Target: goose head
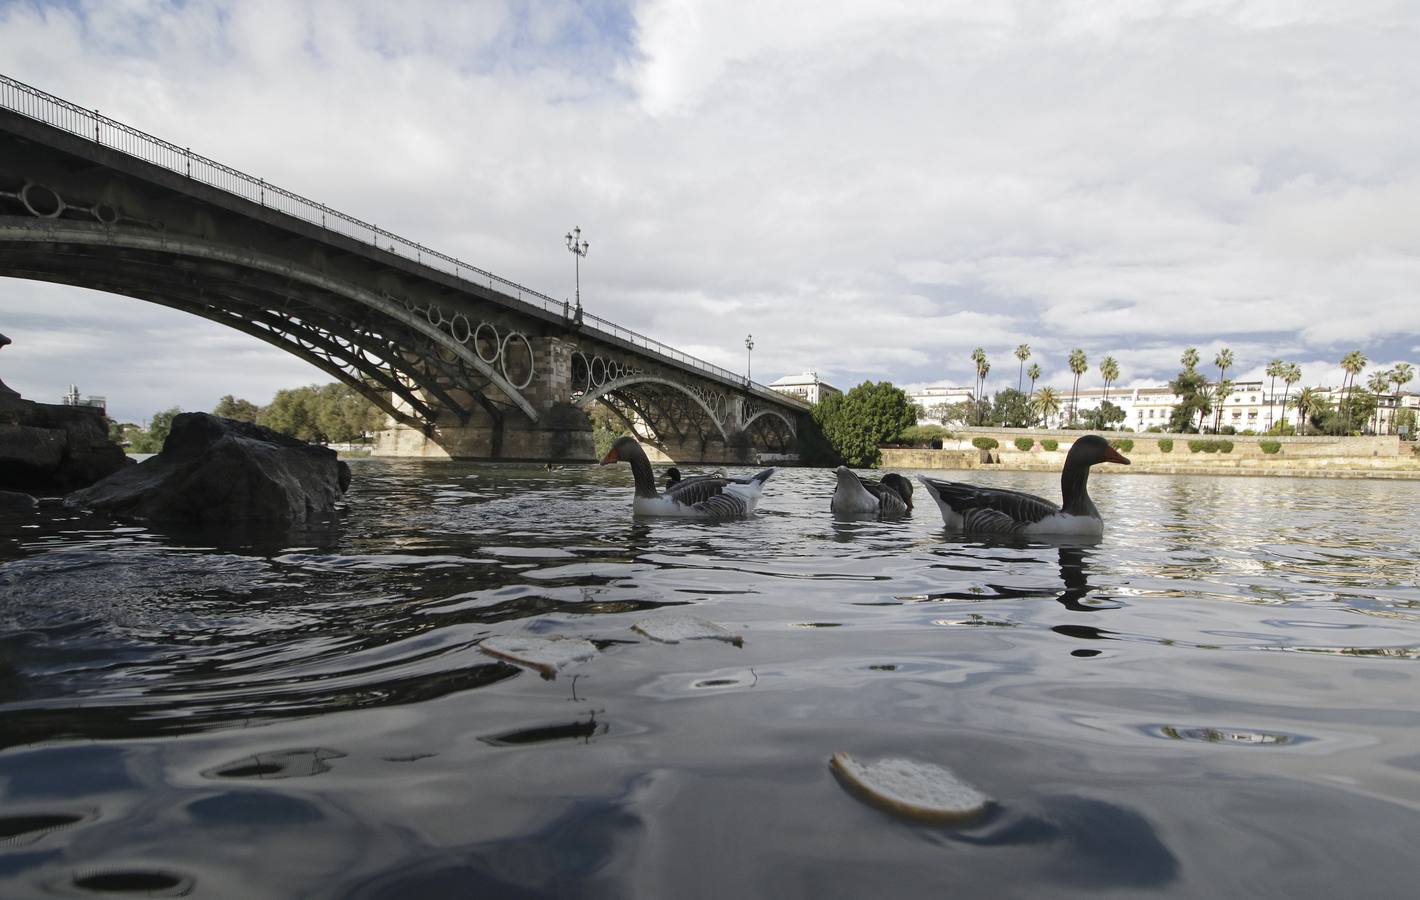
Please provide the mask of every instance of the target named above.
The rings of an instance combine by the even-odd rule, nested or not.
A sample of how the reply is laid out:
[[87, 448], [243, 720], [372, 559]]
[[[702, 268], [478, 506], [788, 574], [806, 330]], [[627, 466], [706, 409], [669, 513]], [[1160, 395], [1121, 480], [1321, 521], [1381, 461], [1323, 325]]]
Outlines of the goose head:
[[1064, 465], [1065, 469], [1075, 469], [1086, 468], [1099, 463], [1108, 462], [1129, 465], [1131, 461], [1121, 454], [1099, 435], [1087, 434], [1076, 439], [1069, 450]]

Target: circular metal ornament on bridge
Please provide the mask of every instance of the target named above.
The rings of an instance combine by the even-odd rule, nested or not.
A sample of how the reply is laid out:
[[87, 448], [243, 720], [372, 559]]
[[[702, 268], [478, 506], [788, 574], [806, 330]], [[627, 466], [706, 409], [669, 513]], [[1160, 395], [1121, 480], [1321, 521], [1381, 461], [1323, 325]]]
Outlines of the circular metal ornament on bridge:
[[[449, 321], [449, 327], [451, 336], [457, 341], [462, 344], [466, 344], [472, 336], [472, 327], [465, 316], [461, 313], [456, 313]], [[459, 334], [462, 329], [462, 335]]]
[[442, 326], [445, 322], [442, 311], [437, 305], [430, 303], [425, 310], [426, 318], [430, 324], [436, 327]]
[[[495, 326], [485, 321], [479, 324], [473, 333], [474, 349], [478, 356], [483, 362], [491, 364], [497, 360], [502, 350], [502, 341]], [[485, 354], [485, 347], [491, 348], [491, 353]]]
[[570, 361], [572, 374], [573, 389], [582, 393], [588, 392], [591, 386], [590, 377], [590, 364], [584, 353], [579, 350], [574, 350], [571, 355]]
[[[533, 380], [535, 368], [533, 350], [530, 342], [526, 336], [518, 332], [511, 332], [503, 338], [499, 353], [501, 360], [500, 368], [505, 379], [516, 389], [521, 390], [526, 388]], [[516, 338], [521, 341], [526, 351], [527, 369], [524, 379], [518, 384], [508, 372], [508, 342]]]
[[57, 218], [67, 206], [57, 192], [46, 186], [32, 182], [26, 182], [20, 193], [20, 199], [27, 210], [33, 215], [40, 218]]
[[98, 203], [93, 206], [91, 211], [97, 221], [106, 226], [111, 226], [116, 224], [119, 218], [119, 213], [116, 208], [108, 204]]
[[599, 356], [592, 358], [589, 374], [592, 384], [600, 388], [607, 381], [607, 363]]

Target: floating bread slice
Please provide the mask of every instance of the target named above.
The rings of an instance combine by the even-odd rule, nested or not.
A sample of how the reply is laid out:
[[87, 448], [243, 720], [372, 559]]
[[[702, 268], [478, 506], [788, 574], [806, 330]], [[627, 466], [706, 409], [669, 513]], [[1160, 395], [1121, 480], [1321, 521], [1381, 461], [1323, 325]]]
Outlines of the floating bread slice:
[[743, 646], [743, 638], [718, 623], [694, 616], [682, 615], [680, 616], [662, 616], [638, 622], [632, 625], [633, 630], [653, 640], [672, 644], [687, 640], [708, 639], [722, 640], [738, 646]]
[[886, 758], [870, 763], [862, 762], [840, 751], [831, 758], [830, 766], [842, 784], [868, 802], [894, 814], [926, 822], [959, 824], [968, 822], [984, 813], [991, 802], [989, 797], [960, 780], [948, 768], [901, 758]]
[[482, 651], [492, 656], [532, 668], [550, 679], [562, 666], [594, 657], [598, 651], [594, 644], [582, 639], [562, 638], [546, 638], [513, 635], [487, 637], [479, 646]]

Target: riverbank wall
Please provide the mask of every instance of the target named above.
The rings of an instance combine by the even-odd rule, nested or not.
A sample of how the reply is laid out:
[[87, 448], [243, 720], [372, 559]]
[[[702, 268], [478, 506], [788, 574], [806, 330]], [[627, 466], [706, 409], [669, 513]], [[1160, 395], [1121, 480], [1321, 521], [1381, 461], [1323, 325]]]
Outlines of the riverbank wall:
[[[1401, 442], [1397, 436], [1336, 437], [1332, 436], [1276, 437], [1115, 432], [1100, 432], [1110, 441], [1132, 441], [1133, 446], [1121, 450], [1131, 461], [1130, 467], [1101, 465], [1095, 472], [1119, 474], [1194, 474], [1291, 477], [1374, 478], [1420, 479], [1420, 458], [1414, 451], [1416, 444]], [[1085, 432], [971, 428], [958, 431], [955, 439], [944, 442], [942, 449], [882, 448], [881, 468], [887, 469], [982, 469], [1059, 471], [1073, 438]], [[999, 446], [988, 450], [976, 449], [971, 440], [981, 437], [995, 438]], [[1231, 451], [1223, 452], [1217, 442], [1212, 453], [1206, 449], [1209, 441], [1231, 443]], [[1014, 442], [1022, 438], [1031, 440], [1030, 450], [1020, 450]], [[1046, 451], [1041, 442], [1049, 440], [1058, 441], [1058, 449]], [[1277, 452], [1268, 453], [1261, 442], [1277, 442]]]

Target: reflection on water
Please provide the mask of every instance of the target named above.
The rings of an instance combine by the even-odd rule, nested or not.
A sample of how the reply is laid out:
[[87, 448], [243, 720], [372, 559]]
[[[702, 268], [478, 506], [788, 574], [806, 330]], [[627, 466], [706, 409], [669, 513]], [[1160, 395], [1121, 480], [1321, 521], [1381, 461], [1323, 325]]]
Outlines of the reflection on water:
[[[0, 520], [0, 896], [148, 894], [178, 896], [871, 896], [890, 890], [904, 896], [1090, 896], [1102, 889], [1177, 896], [1406, 896], [1420, 870], [1407, 843], [1420, 814], [1420, 719], [1413, 665], [1420, 654], [1420, 564], [1411, 521], [1420, 493], [1416, 483], [1140, 476], [1097, 477], [1091, 491], [1108, 522], [1104, 539], [1084, 546], [993, 542], [946, 533], [932, 509], [896, 522], [834, 520], [831, 471], [781, 470], [752, 520], [714, 525], [631, 518], [629, 474], [593, 467], [556, 470], [362, 461], [338, 526], [314, 531], [165, 533], [46, 506], [33, 516]], [[836, 752], [912, 757], [954, 769], [998, 801], [991, 818], [954, 831], [907, 823], [857, 803], [836, 786], [824, 763]], [[550, 681], [478, 650], [492, 635], [585, 638], [599, 651]], [[687, 613], [725, 625], [745, 643], [648, 641], [631, 624]], [[1041, 473], [971, 473], [984, 482], [1049, 495], [1056, 479]]]

